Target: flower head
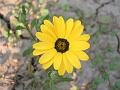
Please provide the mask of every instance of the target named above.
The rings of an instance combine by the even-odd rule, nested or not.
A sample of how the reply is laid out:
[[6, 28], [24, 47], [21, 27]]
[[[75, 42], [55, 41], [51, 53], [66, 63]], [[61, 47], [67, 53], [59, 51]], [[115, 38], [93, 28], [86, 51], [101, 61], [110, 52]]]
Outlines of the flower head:
[[44, 20], [44, 24], [41, 25], [41, 31], [36, 33], [36, 37], [40, 40], [39, 42], [34, 44], [33, 47], [35, 50], [33, 51], [33, 55], [41, 55], [40, 59], [39, 57], [39, 62], [42, 66], [44, 69], [48, 69], [49, 67], [53, 65], [54, 69], [58, 71], [59, 75], [64, 75], [65, 72], [72, 73], [74, 67], [75, 68], [80, 69], [81, 67], [80, 59], [81, 60], [86, 61], [90, 58], [89, 57], [85, 52], [82, 52], [90, 47], [90, 45], [88, 42], [89, 38], [90, 40], [90, 35], [88, 34], [82, 34], [84, 29], [84, 26], [82, 25], [80, 20], [75, 21], [71, 18], [70, 18], [65, 22], [62, 16], [58, 17], [54, 16], [53, 19], [53, 23], [52, 23], [48, 20]]

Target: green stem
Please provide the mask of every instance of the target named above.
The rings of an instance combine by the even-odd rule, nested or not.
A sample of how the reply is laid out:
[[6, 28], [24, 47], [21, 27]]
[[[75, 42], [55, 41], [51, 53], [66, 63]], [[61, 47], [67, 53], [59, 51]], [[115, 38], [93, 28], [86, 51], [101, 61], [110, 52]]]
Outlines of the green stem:
[[55, 90], [55, 87], [54, 80], [50, 80], [50, 90]]
[[36, 41], [36, 40], [33, 35], [28, 26], [29, 25], [26, 25], [26, 29], [32, 38], [32, 40]]

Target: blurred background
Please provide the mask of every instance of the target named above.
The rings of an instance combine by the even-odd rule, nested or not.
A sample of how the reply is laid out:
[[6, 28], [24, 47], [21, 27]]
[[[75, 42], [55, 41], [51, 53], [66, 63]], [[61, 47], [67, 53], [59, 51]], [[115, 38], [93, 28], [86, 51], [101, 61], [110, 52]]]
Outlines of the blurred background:
[[[85, 33], [89, 33], [91, 36], [90, 42], [92, 47], [86, 51], [90, 55], [90, 60], [86, 62], [82, 62], [82, 70], [76, 70], [70, 75], [65, 75], [68, 77], [72, 77], [74, 81], [66, 82], [62, 82], [56, 83], [55, 87], [58, 87], [54, 90], [120, 90], [120, 0], [0, 0], [0, 90], [50, 90], [49, 86], [45, 84], [47, 84], [46, 79], [47, 75], [47, 71], [42, 70], [41, 66], [37, 62], [38, 57], [32, 57], [32, 43], [35, 43], [31, 40], [34, 39], [35, 32], [40, 30], [39, 27], [44, 19], [48, 19], [52, 20], [52, 16], [56, 15], [57, 16], [63, 16], [65, 20], [72, 16], [75, 20], [80, 19], [85, 26]], [[31, 30], [31, 34], [29, 31], [26, 30]], [[33, 37], [29, 36], [32, 35]]]

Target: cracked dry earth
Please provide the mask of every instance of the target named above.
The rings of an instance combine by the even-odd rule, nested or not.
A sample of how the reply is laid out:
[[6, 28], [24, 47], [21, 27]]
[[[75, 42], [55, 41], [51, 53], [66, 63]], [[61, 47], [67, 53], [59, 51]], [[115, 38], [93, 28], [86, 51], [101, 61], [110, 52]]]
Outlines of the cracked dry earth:
[[[72, 17], [77, 19], [81, 19], [85, 25], [85, 32], [91, 34], [91, 39], [90, 41], [91, 45], [91, 49], [87, 50], [91, 58], [88, 62], [82, 62], [83, 67], [81, 71], [77, 70], [73, 75], [73, 78], [76, 78], [75, 81], [68, 83], [62, 83], [58, 84], [58, 90], [71, 90], [75, 90], [77, 89], [72, 89], [73, 86], [77, 86], [79, 90], [94, 90], [91, 88], [87, 88], [87, 85], [94, 80], [94, 78], [100, 74], [98, 66], [92, 67], [92, 63], [99, 55], [100, 63], [106, 68], [108, 68], [108, 65], [114, 61], [119, 60], [120, 60], [119, 46], [118, 42], [118, 38], [120, 38], [120, 0], [60, 0], [56, 2], [52, 0], [49, 0], [47, 7], [52, 15], [62, 15], [66, 17]], [[24, 88], [30, 83], [31, 79], [28, 77], [24, 77], [27, 76], [26, 72], [26, 67], [27, 67], [24, 63], [28, 64], [28, 62], [27, 61], [31, 58], [27, 58], [23, 57], [21, 52], [30, 44], [30, 41], [26, 40], [20, 40], [18, 43], [11, 47], [8, 42], [6, 45], [7, 40], [1, 34], [0, 37], [0, 63], [2, 63], [0, 66], [0, 76], [1, 74], [0, 81], [0, 90], [11, 90], [12, 87], [14, 87], [14, 90], [25, 90], [22, 88]], [[97, 86], [96, 90], [110, 90], [109, 85], [109, 84], [114, 85], [115, 81], [119, 79], [120, 79], [120, 66], [117, 70], [109, 71], [110, 80]], [[17, 0], [7, 0], [0, 0], [0, 12], [9, 17], [10, 17], [9, 12], [10, 14], [13, 8], [14, 10], [15, 2], [16, 1], [17, 3]], [[22, 75], [21, 79], [17, 83], [16, 87], [13, 78], [17, 75]], [[41, 77], [45, 77], [46, 75], [44, 71], [40, 70], [36, 72], [35, 71], [36, 75], [41, 75]], [[63, 7], [67, 4], [68, 8], [67, 10]], [[3, 26], [1, 29], [0, 27], [0, 31], [4, 30]], [[30, 90], [30, 87], [28, 87], [28, 90]], [[4, 3], [6, 4], [4, 7]], [[8, 6], [7, 8], [7, 4], [8, 2]], [[113, 33], [116, 32], [116, 34]], [[40, 89], [35, 89], [38, 90]]]

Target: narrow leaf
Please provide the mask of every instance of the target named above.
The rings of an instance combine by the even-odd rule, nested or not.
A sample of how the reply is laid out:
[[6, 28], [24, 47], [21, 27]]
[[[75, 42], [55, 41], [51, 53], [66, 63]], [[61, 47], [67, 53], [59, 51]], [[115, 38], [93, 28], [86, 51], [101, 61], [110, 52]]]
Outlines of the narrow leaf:
[[23, 53], [23, 56], [27, 56], [32, 54], [33, 50], [32, 47], [28, 47], [30, 48], [25, 49]]

